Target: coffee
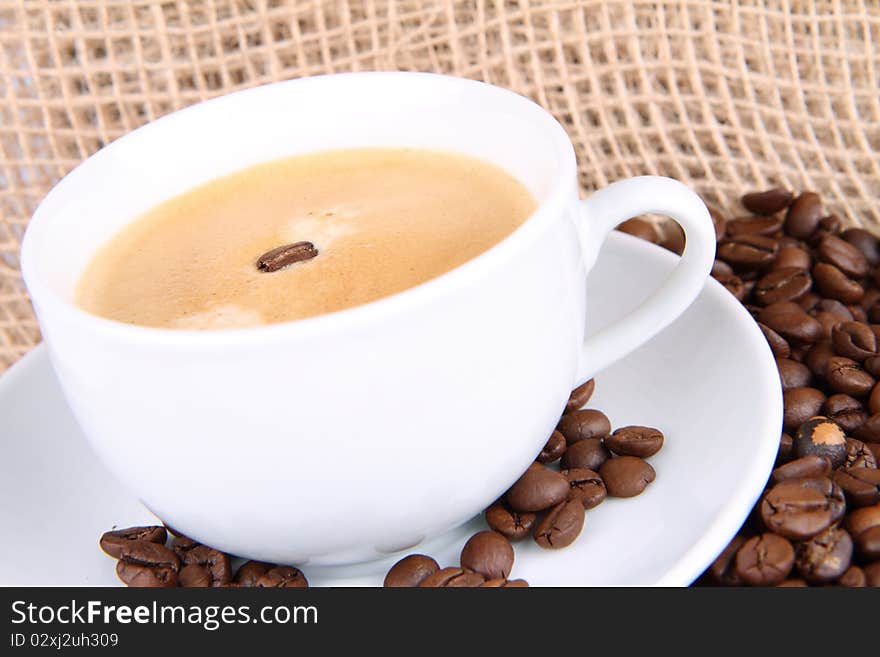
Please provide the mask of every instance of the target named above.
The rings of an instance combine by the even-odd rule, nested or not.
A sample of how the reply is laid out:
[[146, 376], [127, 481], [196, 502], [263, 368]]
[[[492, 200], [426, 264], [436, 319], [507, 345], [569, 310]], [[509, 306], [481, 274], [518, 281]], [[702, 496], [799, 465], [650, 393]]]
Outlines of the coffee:
[[154, 327], [200, 329], [252, 326], [313, 316], [359, 305], [399, 292], [440, 275], [481, 254], [513, 232], [537, 206], [534, 198], [518, 181], [498, 167], [464, 155], [419, 149], [368, 148], [319, 152], [261, 164], [212, 181], [165, 202], [129, 224], [99, 250], [82, 275], [77, 288], [77, 303], [90, 313], [128, 323]]

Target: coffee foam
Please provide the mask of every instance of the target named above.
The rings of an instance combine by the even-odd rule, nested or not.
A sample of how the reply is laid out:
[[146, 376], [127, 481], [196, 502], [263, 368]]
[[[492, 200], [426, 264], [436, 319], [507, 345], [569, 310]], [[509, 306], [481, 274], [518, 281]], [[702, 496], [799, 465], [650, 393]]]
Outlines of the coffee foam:
[[[77, 284], [77, 304], [91, 313], [132, 324], [181, 329], [220, 329], [289, 321], [328, 313], [377, 300], [434, 278], [484, 252], [513, 231], [535, 209], [535, 200], [517, 180], [493, 165], [463, 155], [415, 149], [366, 149], [319, 152], [261, 164], [203, 184], [159, 205], [132, 222], [98, 251]], [[319, 255], [270, 272], [261, 271], [256, 264], [260, 256], [280, 246], [301, 241], [313, 242]]]
[[184, 315], [170, 321], [169, 328], [196, 330], [219, 329], [237, 328], [258, 325], [266, 323], [260, 312], [254, 309], [245, 307], [235, 304], [223, 304], [200, 312]]
[[340, 238], [353, 234], [357, 229], [354, 223], [358, 210], [352, 207], [339, 205], [319, 212], [312, 212], [290, 218], [282, 232], [282, 242], [292, 243], [302, 241], [312, 242], [320, 251], [325, 250]]

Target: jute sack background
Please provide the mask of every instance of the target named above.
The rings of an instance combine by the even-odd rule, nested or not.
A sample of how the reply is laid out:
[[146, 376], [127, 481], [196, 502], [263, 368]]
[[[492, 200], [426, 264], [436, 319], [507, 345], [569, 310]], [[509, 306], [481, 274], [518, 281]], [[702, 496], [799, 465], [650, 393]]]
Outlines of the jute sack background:
[[576, 145], [584, 192], [623, 177], [646, 173], [666, 174], [693, 185], [709, 203], [730, 214], [738, 212], [734, 199], [745, 190], [777, 183], [821, 192], [843, 220], [880, 229], [880, 161], [880, 7], [875, 0], [657, 1], [428, 1], [136, 0], [130, 1], [0, 0], [0, 370], [38, 343], [39, 334], [18, 270], [19, 239], [37, 203], [62, 175], [100, 147], [145, 122], [192, 103], [238, 89], [287, 78], [340, 71], [405, 69], [451, 73], [509, 87], [536, 100], [562, 121]]

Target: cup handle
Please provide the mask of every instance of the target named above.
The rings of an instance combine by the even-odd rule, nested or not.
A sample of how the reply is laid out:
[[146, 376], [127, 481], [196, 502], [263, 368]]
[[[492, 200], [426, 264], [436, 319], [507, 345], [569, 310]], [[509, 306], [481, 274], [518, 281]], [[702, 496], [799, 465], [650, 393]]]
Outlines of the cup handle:
[[714, 226], [706, 207], [700, 198], [681, 182], [666, 177], [642, 176], [616, 182], [594, 193], [588, 198], [580, 202], [579, 221], [585, 247], [585, 262], [589, 271], [605, 238], [622, 221], [644, 213], [667, 214], [682, 227], [687, 242], [680, 261], [668, 278], [650, 297], [620, 320], [589, 337], [583, 346], [576, 385], [581, 385], [596, 373], [640, 346], [659, 332], [685, 311], [701, 291], [713, 265], [716, 241]]

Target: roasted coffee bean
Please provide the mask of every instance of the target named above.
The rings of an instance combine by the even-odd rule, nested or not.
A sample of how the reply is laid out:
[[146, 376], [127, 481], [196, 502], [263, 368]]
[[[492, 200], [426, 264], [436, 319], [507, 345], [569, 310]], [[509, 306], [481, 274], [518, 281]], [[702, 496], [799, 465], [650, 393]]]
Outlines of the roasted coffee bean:
[[823, 378], [825, 375], [828, 361], [836, 355], [830, 341], [822, 341], [811, 346], [807, 354], [804, 362], [817, 377]]
[[578, 537], [582, 530], [585, 518], [585, 510], [583, 505], [579, 500], [571, 499], [558, 504], [548, 511], [536, 527], [534, 537], [535, 542], [541, 547], [548, 549], [558, 549], [569, 546]]
[[603, 441], [607, 448], [616, 454], [647, 458], [657, 453], [663, 447], [664, 437], [662, 432], [654, 428], [634, 425], [619, 428]]
[[865, 292], [865, 294], [859, 304], [861, 308], [870, 314], [870, 309], [880, 301], [880, 289], [873, 287], [868, 287]]
[[836, 299], [846, 304], [854, 304], [859, 302], [864, 294], [864, 288], [857, 282], [849, 278], [839, 269], [833, 265], [821, 262], [814, 265], [812, 271], [812, 276], [819, 290], [824, 296]]
[[271, 568], [262, 576], [256, 581], [256, 587], [265, 588], [308, 588], [308, 582], [305, 576], [299, 569], [289, 566], [278, 565]]
[[853, 432], [854, 437], [866, 443], [870, 448], [870, 443], [875, 443], [880, 442], [880, 414], [875, 414], [868, 417], [862, 425]]
[[130, 540], [125, 543], [118, 545], [118, 555], [117, 574], [121, 580], [129, 586], [138, 587], [172, 587], [177, 585], [180, 563], [176, 554], [162, 544], [141, 540]]
[[839, 318], [842, 322], [853, 321], [853, 317], [852, 313], [847, 306], [834, 299], [820, 299], [816, 304], [814, 308], [816, 312], [821, 311], [825, 311]]
[[498, 578], [500, 579], [493, 579], [485, 581], [480, 587], [507, 588], [528, 588], [529, 586], [527, 581], [522, 579], [508, 580]]
[[880, 468], [880, 443], [876, 442], [865, 442], [865, 446], [873, 453], [878, 463], [878, 468]]
[[797, 362], [804, 363], [806, 355], [809, 350], [811, 345], [799, 345], [791, 348], [791, 354], [789, 358]]
[[776, 458], [775, 465], [779, 466], [790, 461], [793, 454], [793, 439], [788, 433], [782, 433], [780, 440]]
[[793, 247], [796, 248], [807, 248], [803, 241], [782, 233], [776, 239], [779, 248]]
[[210, 570], [207, 566], [198, 564], [189, 564], [182, 567], [178, 575], [178, 586], [188, 588], [204, 588], [216, 586], [222, 586], [224, 583], [214, 585]]
[[748, 539], [736, 553], [735, 562], [735, 572], [740, 581], [747, 584], [762, 586], [774, 585], [784, 580], [791, 570], [794, 563], [795, 555], [794, 549], [789, 541], [782, 537], [771, 533], [766, 533]]
[[727, 586], [738, 586], [742, 584], [742, 580], [737, 573], [735, 568], [736, 562], [735, 560], [737, 552], [749, 538], [741, 534], [737, 534], [713, 562], [708, 570], [709, 576], [715, 583]]
[[172, 541], [171, 548], [178, 557], [183, 561], [187, 552], [201, 545], [201, 544], [182, 534], [177, 534]]
[[845, 462], [842, 467], [847, 468], [853, 468], [864, 467], [873, 469], [878, 467], [878, 462], [876, 457], [872, 450], [862, 441], [852, 438], [847, 438], [846, 443], [847, 450]]
[[864, 361], [863, 365], [864, 369], [874, 376], [880, 377], [880, 356], [873, 356], [868, 358]]
[[808, 292], [796, 301], [797, 305], [805, 312], [810, 313], [814, 312], [817, 307], [823, 300], [820, 296], [812, 292]]
[[826, 367], [825, 378], [830, 388], [835, 391], [859, 397], [868, 395], [876, 382], [874, 378], [862, 368], [859, 363], [849, 358], [841, 357], [834, 357], [829, 360]]
[[484, 530], [475, 534], [465, 543], [460, 556], [461, 568], [474, 571], [482, 575], [487, 579], [501, 578], [506, 579], [512, 570], [514, 559], [514, 551], [508, 539], [500, 533], [489, 530]]
[[746, 288], [742, 279], [734, 274], [722, 275], [716, 276], [716, 280], [731, 294], [739, 301], [742, 302], [746, 296]]
[[860, 251], [855, 246], [835, 235], [827, 235], [821, 241], [816, 251], [819, 260], [835, 266], [849, 277], [857, 279], [865, 277], [869, 271], [868, 262]]
[[591, 379], [574, 389], [571, 393], [565, 408], [564, 412], [567, 413], [581, 409], [590, 399], [595, 389], [595, 380]]
[[537, 463], [533, 463], [519, 479], [510, 488], [506, 494], [506, 501], [512, 509], [522, 512], [537, 512], [551, 507], [561, 502], [567, 498], [569, 491], [569, 485], [567, 481], [561, 474]]
[[812, 268], [812, 259], [809, 253], [805, 250], [796, 246], [780, 246], [780, 247], [772, 265], [772, 270], [777, 270], [787, 268], [795, 268], [808, 271]]
[[791, 354], [790, 344], [776, 332], [765, 325], [759, 322], [758, 325], [768, 343], [775, 358], [788, 358]]
[[719, 244], [717, 253], [719, 257], [738, 270], [753, 270], [769, 265], [775, 259], [778, 247], [777, 243], [773, 238], [757, 235], [742, 235], [740, 236], [727, 238]]
[[441, 588], [480, 587], [486, 579], [478, 573], [461, 568], [453, 567], [446, 567], [428, 576], [421, 582], [419, 586], [425, 588]]
[[772, 304], [764, 308], [757, 320], [778, 333], [787, 340], [795, 340], [806, 343], [816, 342], [821, 337], [821, 325], [794, 302], [783, 301]]
[[198, 545], [184, 553], [180, 560], [186, 565], [194, 565], [206, 567], [210, 581], [209, 586], [219, 586], [227, 583], [232, 580], [232, 575], [231, 564], [229, 556], [222, 552], [204, 545]]
[[272, 568], [272, 564], [253, 560], [249, 560], [240, 566], [236, 572], [233, 581], [243, 587], [255, 587], [258, 580]]
[[794, 437], [794, 454], [797, 458], [812, 455], [828, 458], [832, 468], [836, 468], [843, 464], [846, 458], [846, 437], [843, 431], [834, 421], [822, 416], [816, 416], [801, 424]]
[[782, 229], [783, 221], [782, 217], [764, 216], [743, 216], [727, 222], [727, 233], [732, 239], [744, 235], [753, 235], [772, 236]]
[[863, 424], [868, 417], [861, 403], [850, 395], [842, 394], [837, 393], [827, 398], [823, 407], [822, 414], [835, 422], [845, 433], [849, 433], [853, 431]]
[[140, 540], [131, 540], [118, 546], [118, 559], [131, 563], [157, 567], [166, 567], [175, 571], [179, 571], [180, 561], [177, 555], [163, 544]]
[[563, 435], [569, 445], [581, 440], [592, 438], [603, 439], [610, 434], [611, 428], [609, 419], [600, 411], [592, 409], [576, 410], [563, 416], [559, 422], [557, 428]]
[[728, 264], [721, 260], [715, 259], [711, 272], [712, 277], [717, 279], [720, 277], [727, 277], [734, 276], [734, 271]]
[[826, 216], [819, 194], [807, 191], [799, 195], [789, 207], [786, 215], [784, 227], [787, 234], [798, 239], [804, 240], [810, 237], [817, 228], [822, 217]]
[[760, 504], [760, 515], [766, 527], [770, 530], [792, 540], [806, 540], [828, 528], [842, 517], [846, 509], [843, 493], [837, 484], [826, 477], [798, 479], [783, 481], [773, 486], [764, 496]]
[[624, 232], [644, 240], [654, 243], [659, 242], [659, 237], [654, 224], [639, 218], [635, 218], [624, 221], [617, 226], [617, 230]]
[[[874, 332], [878, 335], [878, 326], [880, 326], [880, 289], [872, 287], [867, 292], [860, 305], [865, 310], [867, 321]], [[875, 292], [877, 296], [875, 298]]]
[[816, 240], [817, 233], [822, 232], [822, 237], [829, 235], [839, 235], [842, 226], [842, 222], [839, 216], [835, 214], [831, 214], [820, 219], [818, 232], [811, 236], [811, 240], [815, 240], [816, 245], [822, 240]]
[[851, 565], [837, 581], [837, 585], [845, 587], [849, 587], [853, 588], [858, 587], [864, 587], [867, 585], [867, 581], [865, 573], [860, 567]]
[[868, 564], [863, 567], [863, 571], [866, 579], [866, 586], [873, 587], [880, 587], [880, 560], [872, 563]]
[[387, 588], [412, 587], [417, 587], [429, 576], [439, 571], [439, 566], [435, 560], [429, 556], [418, 554], [413, 554], [405, 557], [394, 564], [385, 576], [383, 586]]
[[793, 202], [793, 196], [792, 192], [779, 187], [760, 192], [756, 192], [745, 194], [741, 199], [742, 205], [749, 211], [761, 215], [771, 215], [787, 208]]
[[796, 432], [800, 425], [812, 417], [818, 415], [827, 397], [819, 390], [814, 388], [795, 388], [784, 391], [783, 396], [784, 411], [783, 416], [783, 425], [785, 430], [792, 433]]
[[856, 304], [851, 304], [846, 307], [849, 309], [853, 317], [853, 321], [864, 323], [868, 323], [868, 319], [866, 311], [860, 305]]
[[838, 528], [830, 528], [807, 541], [797, 544], [795, 563], [799, 572], [806, 581], [814, 583], [826, 583], [834, 581], [843, 575], [850, 566], [853, 550], [853, 543], [851, 538], [845, 530]]
[[312, 242], [302, 241], [277, 247], [265, 253], [258, 258], [256, 265], [259, 270], [265, 272], [273, 272], [284, 268], [294, 263], [312, 259], [318, 255], [318, 251]]
[[[812, 380], [812, 373], [806, 365], [787, 358], [776, 358], [776, 362], [783, 390], [787, 390], [800, 387], [808, 387]], [[880, 400], [880, 395], [877, 399]]]
[[850, 507], [868, 506], [880, 503], [880, 469], [864, 467], [853, 467], [837, 470], [832, 474], [832, 478], [842, 489]]
[[577, 469], [565, 469], [560, 472], [569, 483], [570, 487], [569, 499], [574, 499], [580, 501], [586, 510], [591, 509], [599, 505], [607, 497], [607, 491], [601, 476], [593, 470], [575, 468]]
[[663, 247], [679, 255], [683, 253], [686, 241], [684, 233], [681, 227], [675, 222], [670, 221], [664, 224], [663, 235], [662, 239], [660, 243]]
[[159, 588], [177, 587], [178, 582], [178, 573], [176, 569], [162, 566], [153, 566], [123, 561], [119, 561], [116, 566], [117, 575], [121, 581], [130, 587]]
[[553, 431], [545, 446], [538, 455], [536, 460], [541, 463], [551, 463], [560, 459], [565, 452], [566, 448], [566, 442], [564, 436], [558, 431]]
[[811, 289], [812, 282], [809, 272], [805, 269], [794, 267], [786, 267], [773, 270], [758, 280], [753, 291], [754, 300], [763, 305], [769, 305], [781, 301], [794, 301]]
[[725, 217], [716, 209], [706, 205], [712, 220], [716, 236], [716, 242], [722, 241], [726, 234], [726, 226], [727, 222]]
[[880, 413], [880, 384], [876, 384], [872, 390], [869, 396], [867, 404], [868, 410], [871, 414], [875, 414]]
[[872, 356], [878, 355], [878, 337], [867, 324], [851, 321], [842, 323], [839, 327], [832, 331], [832, 344], [837, 354], [861, 362]]
[[880, 263], [880, 241], [870, 232], [861, 228], [849, 228], [841, 233], [841, 237], [859, 250], [862, 255], [871, 266], [875, 266]]
[[632, 497], [640, 494], [654, 480], [656, 475], [652, 466], [642, 459], [634, 456], [619, 456], [606, 461], [600, 468], [599, 473], [605, 484], [608, 494], [614, 497]]
[[820, 338], [822, 340], [829, 340], [831, 339], [835, 329], [839, 328], [843, 322], [839, 317], [828, 312], [822, 311], [818, 311], [814, 316], [821, 326], [822, 328]]
[[578, 468], [598, 471], [602, 464], [606, 462], [611, 456], [610, 452], [604, 446], [602, 441], [598, 439], [585, 439], [577, 442], [568, 447], [561, 460], [561, 467], [567, 469]]
[[770, 483], [774, 485], [782, 481], [810, 477], [815, 477], [828, 476], [831, 472], [831, 466], [830, 462], [826, 457], [813, 454], [813, 455], [804, 456], [788, 462], [774, 469], [771, 474]]
[[161, 526], [138, 526], [117, 530], [113, 530], [106, 532], [101, 536], [100, 543], [100, 547], [111, 557], [119, 559], [122, 546], [126, 544], [130, 541], [145, 541], [164, 545], [167, 538], [167, 533], [165, 527]]
[[512, 540], [518, 540], [530, 534], [536, 520], [536, 513], [519, 512], [510, 509], [500, 502], [496, 502], [485, 511], [485, 519], [490, 528]]
[[866, 559], [871, 560], [880, 559], [880, 504], [867, 506], [852, 510], [847, 516], [845, 521], [846, 527], [853, 539], [861, 555]]

